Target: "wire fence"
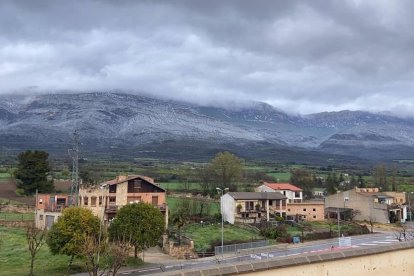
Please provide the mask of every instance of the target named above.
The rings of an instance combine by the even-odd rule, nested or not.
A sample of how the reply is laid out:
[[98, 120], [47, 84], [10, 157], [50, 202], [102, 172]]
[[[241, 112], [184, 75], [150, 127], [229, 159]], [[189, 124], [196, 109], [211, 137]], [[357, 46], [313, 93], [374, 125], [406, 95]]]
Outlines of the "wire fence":
[[215, 255], [234, 253], [235, 254], [240, 250], [245, 249], [249, 249], [254, 248], [267, 246], [269, 244], [268, 240], [261, 240], [263, 241], [259, 241], [244, 243], [229, 245], [219, 246], [215, 246]]

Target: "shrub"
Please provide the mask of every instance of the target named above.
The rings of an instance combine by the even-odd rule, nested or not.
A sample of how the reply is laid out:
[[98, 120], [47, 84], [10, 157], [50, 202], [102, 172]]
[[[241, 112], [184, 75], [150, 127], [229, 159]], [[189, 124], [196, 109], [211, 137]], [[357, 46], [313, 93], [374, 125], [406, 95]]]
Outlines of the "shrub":
[[24, 189], [20, 188], [18, 188], [15, 190], [15, 194], [18, 196], [24, 196], [25, 192]]
[[288, 237], [287, 227], [284, 225], [279, 225], [275, 227], [264, 227], [261, 229], [260, 230], [260, 234], [265, 237], [271, 239], [276, 239], [282, 237]]

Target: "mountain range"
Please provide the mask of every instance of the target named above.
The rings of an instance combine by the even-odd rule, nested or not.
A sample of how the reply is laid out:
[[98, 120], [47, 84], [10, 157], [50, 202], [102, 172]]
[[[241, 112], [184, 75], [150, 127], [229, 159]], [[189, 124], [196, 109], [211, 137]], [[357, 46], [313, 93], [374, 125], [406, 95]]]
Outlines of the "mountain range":
[[0, 148], [15, 151], [38, 148], [58, 153], [67, 152], [72, 143], [72, 134], [76, 128], [79, 132], [82, 143], [81, 150], [85, 153], [90, 153], [135, 157], [147, 157], [177, 159], [202, 159], [211, 158], [218, 150], [230, 150], [245, 158], [297, 162], [322, 163], [330, 160], [367, 161], [402, 159], [411, 159], [414, 153], [414, 119], [395, 116], [385, 113], [372, 113], [361, 111], [326, 112], [307, 115], [296, 115], [288, 114], [268, 104], [256, 102], [243, 106], [223, 107], [203, 106], [182, 102], [152, 98], [147, 96], [118, 93], [105, 93], [48, 94], [31, 96], [15, 95], [0, 95]]

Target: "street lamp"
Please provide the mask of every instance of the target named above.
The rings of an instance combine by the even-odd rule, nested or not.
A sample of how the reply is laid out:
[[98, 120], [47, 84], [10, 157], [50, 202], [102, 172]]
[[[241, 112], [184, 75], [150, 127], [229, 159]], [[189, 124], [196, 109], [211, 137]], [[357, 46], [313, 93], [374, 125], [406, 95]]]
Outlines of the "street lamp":
[[[105, 206], [103, 198], [103, 189], [107, 187], [109, 185], [107, 184], [101, 184], [99, 187], [100, 191], [100, 195], [102, 206], [101, 206], [103, 210], [102, 213], [102, 219], [100, 222], [99, 232], [98, 245], [97, 262], [98, 266], [99, 265], [100, 257], [100, 253], [101, 247], [100, 249], [101, 244], [102, 230], [102, 225], [104, 221], [105, 213]], [[99, 197], [98, 199], [98, 206], [99, 204]]]
[[409, 211], [408, 209], [409, 213], [409, 221], [412, 221], [412, 214], [410, 202], [410, 194], [413, 194], [413, 192], [409, 192], [408, 195], [408, 207]]
[[337, 191], [337, 216], [338, 232], [338, 236], [340, 239], [340, 219], [339, 204], [339, 191]]
[[229, 190], [229, 188], [223, 188], [225, 189], [217, 188], [216, 189], [220, 194], [221, 192], [220, 205], [220, 210], [222, 219], [221, 226], [221, 243], [222, 255], [223, 257], [224, 243], [224, 220], [222, 204], [222, 197], [224, 193], [224, 192]]

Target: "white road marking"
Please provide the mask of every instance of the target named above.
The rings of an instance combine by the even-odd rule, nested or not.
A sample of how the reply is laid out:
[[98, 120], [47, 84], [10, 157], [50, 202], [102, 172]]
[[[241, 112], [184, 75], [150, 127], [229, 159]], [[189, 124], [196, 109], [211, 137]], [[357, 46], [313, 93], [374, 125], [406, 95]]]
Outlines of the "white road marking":
[[379, 244], [367, 243], [363, 243], [359, 245], [368, 246], [374, 246]]
[[373, 243], [382, 244], [389, 244], [392, 242], [386, 241], [373, 241]]

